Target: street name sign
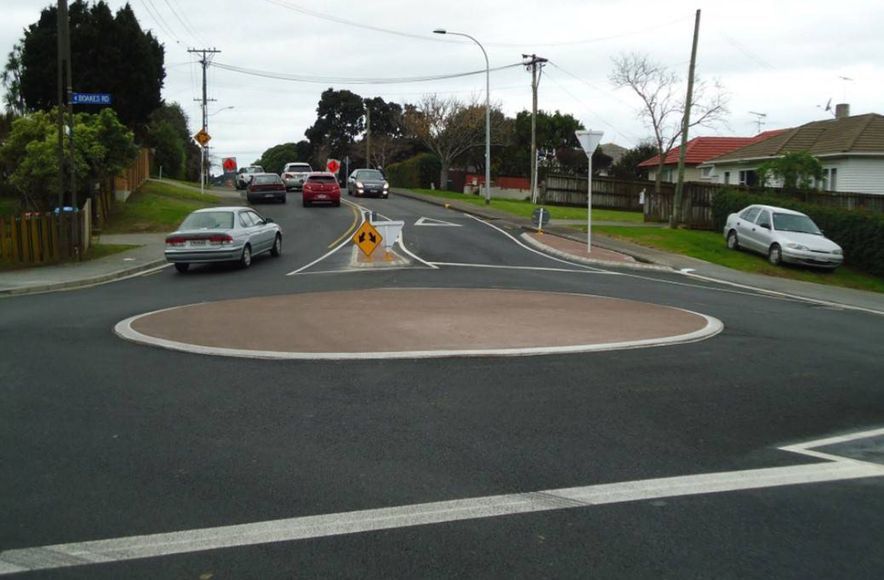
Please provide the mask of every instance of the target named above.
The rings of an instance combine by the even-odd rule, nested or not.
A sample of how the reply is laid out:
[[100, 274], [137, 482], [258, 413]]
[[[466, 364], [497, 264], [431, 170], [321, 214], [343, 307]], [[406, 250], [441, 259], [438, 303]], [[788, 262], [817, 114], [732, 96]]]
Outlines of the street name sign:
[[375, 250], [382, 242], [383, 238], [374, 226], [369, 221], [364, 221], [354, 234], [353, 241], [366, 256], [370, 257]]
[[112, 105], [112, 94], [96, 93], [71, 93], [71, 103], [77, 105]]

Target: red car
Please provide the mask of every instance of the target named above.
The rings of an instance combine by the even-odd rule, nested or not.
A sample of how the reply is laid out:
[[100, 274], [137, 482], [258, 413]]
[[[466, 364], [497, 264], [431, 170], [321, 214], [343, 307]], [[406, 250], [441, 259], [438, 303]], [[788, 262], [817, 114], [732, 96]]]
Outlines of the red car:
[[334, 206], [340, 206], [341, 193], [339, 185], [336, 178], [332, 173], [324, 172], [311, 172], [304, 183], [302, 191], [303, 199], [303, 206], [307, 207], [315, 203], [328, 203]]

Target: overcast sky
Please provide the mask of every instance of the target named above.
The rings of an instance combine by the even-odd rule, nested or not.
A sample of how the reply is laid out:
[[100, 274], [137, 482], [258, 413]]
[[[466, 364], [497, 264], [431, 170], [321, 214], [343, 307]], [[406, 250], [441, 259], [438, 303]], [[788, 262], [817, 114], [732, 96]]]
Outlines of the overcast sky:
[[[628, 51], [644, 52], [686, 76], [695, 9], [702, 9], [697, 73], [706, 79], [720, 79], [730, 96], [728, 123], [715, 129], [701, 129], [693, 134], [753, 135], [756, 131], [754, 112], [767, 114], [763, 130], [795, 126], [831, 115], [821, 108], [827, 103], [850, 102], [852, 114], [883, 112], [884, 78], [884, 2], [860, 0], [777, 0], [729, 2], [602, 0], [423, 0], [419, 1], [381, 0], [132, 0], [132, 6], [143, 28], [151, 29], [166, 48], [167, 77], [163, 94], [167, 102], [178, 101], [185, 109], [195, 130], [199, 125], [200, 68], [186, 48], [215, 47], [222, 51], [216, 58], [219, 63], [279, 73], [345, 78], [390, 78], [465, 72], [485, 68], [480, 49], [469, 40], [431, 34], [436, 27], [471, 34], [484, 44], [493, 67], [517, 63], [525, 52], [549, 58], [540, 86], [540, 109], [571, 113], [589, 128], [605, 131], [603, 140], [629, 147], [651, 134], [638, 117], [639, 101], [625, 89], [615, 90], [608, 80], [612, 57]], [[233, 106], [210, 117], [213, 154], [237, 157], [240, 165], [254, 161], [265, 149], [279, 143], [300, 140], [313, 121], [320, 93], [330, 86], [401, 103], [412, 102], [428, 92], [484, 100], [485, 75], [438, 81], [375, 85], [295, 82], [261, 78], [213, 68], [209, 72], [210, 113]], [[491, 73], [491, 98], [510, 115], [531, 107], [530, 74], [519, 67]], [[36, 21], [47, 0], [4, 0], [4, 18], [0, 20], [0, 49], [5, 55], [22, 35], [23, 28]], [[366, 29], [330, 20], [326, 15], [402, 34]], [[107, 0], [114, 10], [125, 2]]]

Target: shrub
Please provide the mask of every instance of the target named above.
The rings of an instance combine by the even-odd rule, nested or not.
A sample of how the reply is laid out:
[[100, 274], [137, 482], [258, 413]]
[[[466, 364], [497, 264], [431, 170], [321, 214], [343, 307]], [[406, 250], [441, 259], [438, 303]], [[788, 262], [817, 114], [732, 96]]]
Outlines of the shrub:
[[878, 276], [884, 276], [884, 214], [862, 210], [851, 210], [806, 203], [774, 195], [760, 195], [726, 190], [717, 193], [713, 198], [712, 205], [714, 224], [717, 229], [722, 229], [729, 214], [739, 211], [748, 205], [757, 204], [771, 205], [799, 211], [808, 215], [824, 231], [826, 236], [843, 247], [846, 264]]
[[441, 168], [441, 164], [437, 157], [429, 153], [422, 153], [405, 161], [389, 165], [385, 169], [386, 176], [392, 186], [407, 188], [429, 188], [430, 184], [438, 180]]

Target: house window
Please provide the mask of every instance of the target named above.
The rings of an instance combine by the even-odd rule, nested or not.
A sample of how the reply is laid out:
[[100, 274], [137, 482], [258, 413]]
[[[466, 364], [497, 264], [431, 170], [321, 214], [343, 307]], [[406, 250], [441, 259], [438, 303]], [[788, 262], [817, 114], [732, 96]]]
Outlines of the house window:
[[739, 171], [739, 184], [751, 187], [755, 186], [757, 183], [757, 173], [753, 170]]
[[706, 179], [710, 179], [712, 176], [712, 167], [703, 167], [701, 170], [701, 178]]
[[827, 185], [826, 189], [829, 191], [837, 191], [837, 168], [830, 168], [827, 172]]
[[724, 184], [730, 184], [730, 172], [724, 172]]

